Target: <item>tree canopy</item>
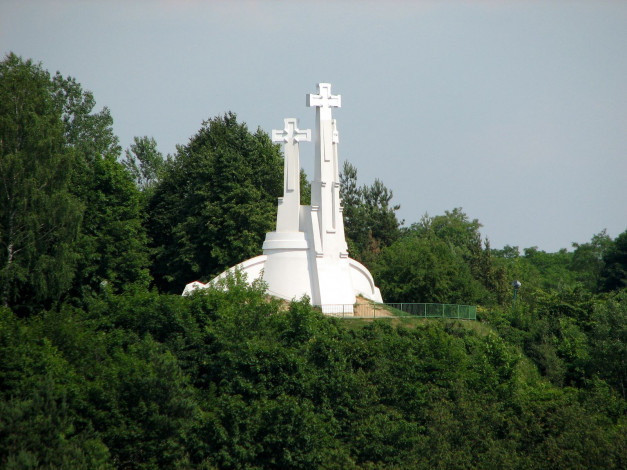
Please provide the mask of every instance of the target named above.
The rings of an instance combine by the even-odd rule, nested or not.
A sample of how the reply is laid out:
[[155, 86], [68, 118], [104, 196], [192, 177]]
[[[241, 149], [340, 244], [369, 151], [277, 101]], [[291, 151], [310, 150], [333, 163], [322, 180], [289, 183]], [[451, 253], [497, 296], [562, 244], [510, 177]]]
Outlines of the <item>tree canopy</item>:
[[341, 189], [340, 196], [342, 200], [345, 225], [345, 232], [351, 256], [359, 261], [370, 265], [376, 258], [383, 248], [389, 246], [399, 238], [401, 232], [400, 228], [403, 222], [397, 219], [396, 214], [401, 205], [391, 205], [393, 193], [377, 178], [371, 186], [363, 185], [358, 187], [357, 178], [357, 168], [345, 160], [340, 176]]
[[138, 194], [130, 176], [117, 160], [121, 149], [112, 130], [112, 119], [107, 109], [94, 113], [95, 101], [92, 94], [84, 91], [74, 79], [62, 77], [58, 72], [53, 78], [39, 65], [10, 54], [0, 64], [0, 178], [2, 186], [0, 202], [0, 300], [2, 304], [25, 312], [41, 306], [48, 307], [72, 290], [83, 295], [98, 289], [102, 282], [111, 283], [117, 291], [135, 282], [146, 284], [148, 280], [145, 232], [142, 228]]
[[605, 291], [609, 291], [623, 289], [627, 286], [627, 230], [617, 237], [607, 248], [603, 253], [602, 257], [603, 263], [599, 277], [599, 282], [600, 290]]
[[28, 309], [35, 305], [47, 305], [68, 290], [72, 282], [78, 255], [75, 245], [83, 212], [83, 205], [70, 191], [70, 176], [77, 157], [74, 149], [69, 146], [64, 136], [63, 111], [56, 98], [57, 88], [47, 72], [40, 66], [11, 54], [0, 65], [0, 248], [0, 304], [21, 309]]
[[153, 277], [161, 290], [180, 293], [187, 282], [217, 275], [225, 269], [260, 253], [265, 233], [272, 231], [275, 223], [277, 198], [282, 194], [282, 158], [279, 149], [261, 129], [252, 134], [244, 123], [238, 123], [235, 113], [227, 113], [204, 122], [202, 127], [186, 146], [178, 148], [176, 157], [165, 164], [161, 179], [155, 187], [147, 209], [149, 216], [147, 225], [153, 248]]

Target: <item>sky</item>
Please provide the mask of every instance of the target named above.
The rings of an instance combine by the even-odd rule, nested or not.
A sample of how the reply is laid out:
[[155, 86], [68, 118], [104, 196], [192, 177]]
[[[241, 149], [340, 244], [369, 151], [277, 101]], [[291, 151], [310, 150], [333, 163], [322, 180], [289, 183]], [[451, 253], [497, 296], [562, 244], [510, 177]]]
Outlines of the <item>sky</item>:
[[[94, 94], [98, 108], [109, 107], [114, 120], [114, 130], [125, 150], [137, 135], [154, 137], [161, 152], [175, 154], [177, 145], [185, 145], [206, 120], [232, 110], [252, 130], [282, 129], [284, 117], [298, 117], [301, 129], [314, 128], [315, 110], [305, 107], [305, 94], [317, 92], [317, 82], [332, 83], [332, 93], [342, 95], [342, 108], [333, 110], [340, 136], [339, 157], [357, 167], [359, 183], [371, 185], [377, 177], [394, 192], [393, 202], [402, 205], [397, 215], [408, 224], [461, 207], [470, 219], [478, 219], [493, 249], [509, 245], [553, 252], [590, 239], [605, 228], [612, 239], [627, 229], [627, 2], [617, 1], [339, 1], [61, 0], [0, 0], [0, 54], [12, 52], [41, 63], [45, 69], [71, 76]], [[313, 174], [313, 143], [302, 143], [301, 163], [310, 178]]]

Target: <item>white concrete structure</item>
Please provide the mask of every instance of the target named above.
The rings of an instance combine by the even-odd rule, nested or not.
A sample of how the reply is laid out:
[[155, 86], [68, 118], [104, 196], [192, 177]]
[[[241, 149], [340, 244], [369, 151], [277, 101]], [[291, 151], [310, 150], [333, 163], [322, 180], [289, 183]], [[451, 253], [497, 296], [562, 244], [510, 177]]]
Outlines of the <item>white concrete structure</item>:
[[[316, 107], [315, 152], [315, 173], [311, 188], [311, 206], [300, 205], [300, 178], [299, 143], [311, 140], [311, 130], [299, 130], [295, 118], [285, 119], [284, 129], [271, 131], [273, 142], [282, 142], [284, 146], [284, 195], [278, 202], [276, 231], [266, 234], [262, 255], [243, 262], [229, 270], [239, 269], [246, 273], [249, 283], [262, 276], [271, 295], [290, 300], [307, 295], [313, 305], [321, 306], [324, 313], [336, 311], [340, 305], [343, 312], [351, 312], [357, 295], [382, 303], [381, 295], [366, 267], [349, 257], [345, 238], [340, 193], [338, 154], [339, 137], [336, 122], [332, 117], [332, 107], [341, 107], [341, 96], [331, 94], [331, 84], [319, 83], [317, 94], [307, 94], [307, 107]], [[186, 286], [184, 295], [207, 285], [194, 281]]]

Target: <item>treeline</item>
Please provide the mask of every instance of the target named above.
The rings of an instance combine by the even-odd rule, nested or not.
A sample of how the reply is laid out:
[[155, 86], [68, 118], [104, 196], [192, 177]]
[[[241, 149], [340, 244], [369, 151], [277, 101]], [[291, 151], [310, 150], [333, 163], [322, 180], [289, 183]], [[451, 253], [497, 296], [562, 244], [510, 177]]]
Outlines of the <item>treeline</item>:
[[[369, 266], [387, 301], [478, 304], [479, 323], [409, 320], [398, 323], [347, 323], [320, 315], [304, 300], [287, 304], [268, 298], [261, 283], [250, 287], [239, 278], [228, 278], [228, 290], [214, 289], [185, 298], [179, 295], [187, 281], [208, 279], [240, 261], [259, 254], [264, 235], [273, 229], [283, 179], [281, 149], [260, 129], [252, 132], [231, 113], [209, 119], [173, 156], [162, 156], [153, 138], [140, 137], [123, 153], [113, 130], [109, 109], [95, 110], [95, 99], [71, 77], [51, 76], [41, 65], [10, 54], [0, 64], [0, 466], [7, 468], [623, 468], [627, 467], [627, 231], [613, 240], [603, 231], [588, 242], [557, 253], [508, 246], [494, 251], [480, 232], [481, 225], [458, 208], [405, 227], [397, 218], [392, 192], [379, 181], [359, 187], [356, 168], [346, 162], [341, 173], [345, 223], [351, 255]], [[511, 283], [516, 278], [523, 283], [514, 306]], [[308, 182], [302, 173], [303, 199], [308, 199]]]
[[[426, 321], [395, 327], [382, 321], [352, 327], [314, 311], [306, 302], [294, 302], [286, 309], [280, 302], [267, 299], [262, 286], [251, 287], [232, 278], [228, 291], [214, 290], [188, 298], [145, 291], [118, 295], [106, 294], [83, 310], [68, 305], [21, 320], [8, 310], [2, 309], [0, 336], [2, 399], [0, 403], [0, 454], [4, 468], [555, 468], [624, 468], [626, 460], [625, 403], [612, 384], [595, 374], [579, 386], [554, 386], [515, 343], [525, 344], [525, 337], [511, 341], [484, 324]], [[591, 352], [605, 377], [613, 377], [605, 342], [615, 341], [603, 335], [606, 322]], [[625, 319], [625, 301], [617, 299], [607, 309], [620, 310]], [[594, 316], [610, 319], [612, 311], [601, 309]], [[580, 378], [576, 360], [568, 377]], [[507, 318], [496, 325], [506, 330]]]

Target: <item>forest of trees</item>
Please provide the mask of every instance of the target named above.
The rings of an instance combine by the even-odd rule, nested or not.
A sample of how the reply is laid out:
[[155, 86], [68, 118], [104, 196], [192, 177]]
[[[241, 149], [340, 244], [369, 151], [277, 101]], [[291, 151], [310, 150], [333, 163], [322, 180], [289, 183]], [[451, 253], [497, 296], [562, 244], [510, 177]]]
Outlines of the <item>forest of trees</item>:
[[[405, 225], [397, 216], [392, 191], [377, 179], [371, 186], [358, 184], [357, 168], [346, 161], [341, 176], [346, 231], [351, 255], [369, 267], [386, 301], [477, 304], [479, 321], [406, 319], [342, 320], [324, 316], [304, 299], [288, 304], [268, 297], [261, 281], [250, 286], [237, 274], [224, 280], [224, 285], [183, 298], [182, 287], [193, 279], [207, 280], [238, 262], [259, 254], [265, 233], [273, 229], [283, 176], [281, 151], [260, 128], [253, 132], [231, 112], [208, 119], [174, 155], [162, 155], [153, 137], [141, 136], [125, 151], [119, 144], [108, 108], [97, 109], [94, 96], [72, 78], [50, 73], [40, 64], [9, 53], [0, 63], [0, 469], [150, 469], [171, 468], [504, 469], [627, 468], [627, 230], [613, 239], [603, 230], [589, 240], [550, 254], [536, 247], [492, 249], [478, 222], [458, 208]], [[512, 301], [512, 280], [523, 282], [515, 305]], [[303, 195], [309, 190], [303, 173]]]

